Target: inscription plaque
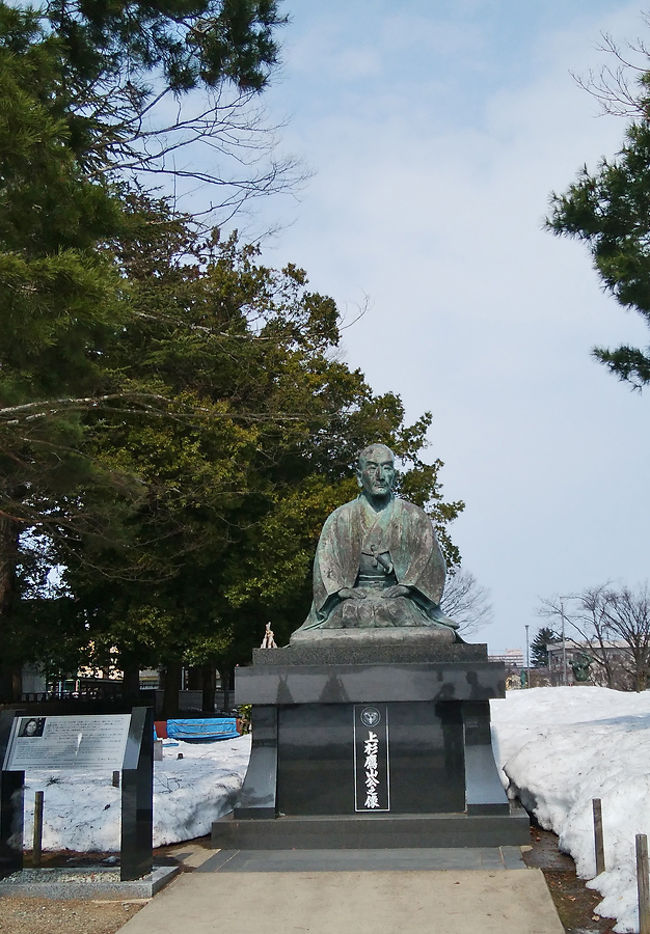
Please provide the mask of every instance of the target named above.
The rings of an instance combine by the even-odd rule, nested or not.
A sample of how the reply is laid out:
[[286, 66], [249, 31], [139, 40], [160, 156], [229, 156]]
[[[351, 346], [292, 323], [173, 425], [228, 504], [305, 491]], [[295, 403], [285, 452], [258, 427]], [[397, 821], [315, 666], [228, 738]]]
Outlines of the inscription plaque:
[[386, 705], [363, 704], [353, 706], [354, 724], [354, 766], [355, 812], [390, 812], [390, 787], [388, 709]]
[[117, 714], [113, 715], [18, 717], [14, 721], [3, 765], [4, 771], [23, 771], [37, 769], [100, 769], [113, 770], [122, 768], [131, 718], [131, 714]]

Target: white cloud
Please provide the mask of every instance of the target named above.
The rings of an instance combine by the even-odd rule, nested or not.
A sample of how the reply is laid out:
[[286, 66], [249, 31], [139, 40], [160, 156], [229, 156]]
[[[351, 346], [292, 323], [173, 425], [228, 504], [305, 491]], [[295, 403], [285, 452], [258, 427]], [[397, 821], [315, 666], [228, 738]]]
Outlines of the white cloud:
[[[641, 580], [646, 568], [646, 531], [650, 517], [643, 466], [650, 454], [646, 431], [648, 399], [632, 395], [588, 357], [593, 343], [648, 342], [642, 323], [602, 294], [584, 247], [552, 237], [541, 229], [551, 189], [565, 190], [584, 161], [594, 164], [621, 144], [624, 122], [595, 117], [596, 105], [568, 75], [598, 64], [598, 34], [605, 29], [623, 37], [640, 31], [637, 7], [610, 4], [608, 14], [592, 14], [585, 4], [566, 29], [558, 19], [534, 36], [521, 32], [521, 47], [500, 62], [489, 58], [488, 42], [499, 23], [476, 20], [464, 46], [460, 24], [421, 15], [422, 4], [406, 4], [413, 15], [388, 16], [372, 26], [373, 50], [368, 54], [368, 32], [357, 18], [362, 5], [351, 1], [349, 18], [334, 24], [323, 14], [294, 39], [281, 96], [291, 90], [296, 116], [286, 135], [291, 150], [302, 148], [318, 172], [291, 216], [296, 221], [269, 248], [269, 258], [280, 263], [290, 258], [306, 267], [314, 287], [352, 305], [368, 293], [372, 311], [345, 334], [349, 362], [362, 367], [377, 390], [394, 389], [402, 394], [413, 418], [429, 407], [434, 413], [432, 454], [447, 461], [442, 481], [449, 496], [464, 498], [469, 505], [454, 534], [472, 570], [493, 592], [497, 623], [486, 634], [495, 650], [522, 642], [524, 622], [533, 622], [537, 595], [572, 590], [613, 576]], [[418, 47], [432, 53], [438, 40], [444, 53], [423, 77]], [[465, 58], [474, 54], [474, 66], [464, 71]], [[356, 62], [358, 82], [347, 81]]]

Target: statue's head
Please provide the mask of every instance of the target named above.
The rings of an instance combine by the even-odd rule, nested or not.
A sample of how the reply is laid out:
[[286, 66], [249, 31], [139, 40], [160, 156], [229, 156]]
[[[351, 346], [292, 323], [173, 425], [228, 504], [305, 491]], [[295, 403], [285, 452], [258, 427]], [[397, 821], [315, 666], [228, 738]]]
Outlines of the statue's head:
[[371, 501], [380, 501], [388, 499], [391, 495], [396, 481], [396, 473], [394, 465], [394, 456], [392, 452], [386, 445], [377, 443], [366, 447], [359, 454], [357, 470], [357, 478], [359, 486]]

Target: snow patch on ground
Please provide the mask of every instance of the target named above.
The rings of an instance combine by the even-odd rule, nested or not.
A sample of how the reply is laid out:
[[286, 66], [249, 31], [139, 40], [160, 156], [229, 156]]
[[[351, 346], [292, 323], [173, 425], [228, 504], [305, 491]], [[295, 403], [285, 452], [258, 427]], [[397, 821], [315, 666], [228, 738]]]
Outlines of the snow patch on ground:
[[[250, 735], [212, 743], [181, 743], [164, 749], [163, 762], [154, 762], [154, 847], [208, 835], [213, 821], [232, 810], [243, 781], [250, 753]], [[43, 848], [47, 850], [68, 849], [80, 852], [97, 851], [119, 851], [121, 790], [112, 786], [112, 773], [51, 770], [26, 772], [24, 838], [27, 844], [33, 837], [33, 805], [35, 791], [44, 791]]]
[[[614, 930], [620, 934], [638, 931], [635, 859], [635, 834], [650, 834], [650, 693], [622, 693], [601, 687], [540, 688], [509, 692], [505, 700], [491, 701], [493, 740], [497, 764], [503, 769], [504, 782], [511, 797], [517, 795], [543, 826], [559, 835], [560, 847], [574, 858], [579, 876], [604, 897], [597, 910], [602, 916], [617, 918]], [[606, 871], [595, 878], [595, 863], [592, 798], [602, 799]]]

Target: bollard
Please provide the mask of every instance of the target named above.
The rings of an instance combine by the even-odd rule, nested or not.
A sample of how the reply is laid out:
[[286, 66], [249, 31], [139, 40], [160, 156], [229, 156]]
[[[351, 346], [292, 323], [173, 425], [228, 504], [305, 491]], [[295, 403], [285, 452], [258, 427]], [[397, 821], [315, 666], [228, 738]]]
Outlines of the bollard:
[[650, 892], [647, 836], [644, 834], [636, 834], [636, 861], [639, 919], [639, 934], [650, 934]]
[[115, 769], [112, 773], [112, 786], [118, 788], [119, 788], [120, 784], [120, 771]]
[[37, 868], [41, 866], [42, 856], [43, 811], [44, 799], [44, 791], [38, 791], [35, 794], [34, 811], [33, 836], [32, 865]]
[[595, 853], [596, 867], [596, 876], [605, 871], [604, 839], [602, 817], [601, 798], [592, 799], [594, 828]]

